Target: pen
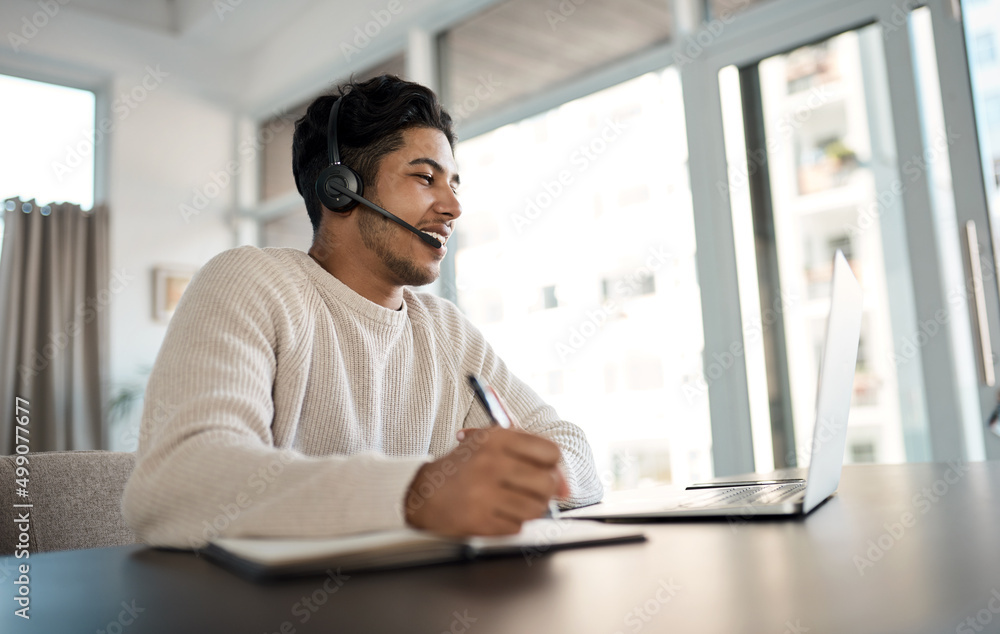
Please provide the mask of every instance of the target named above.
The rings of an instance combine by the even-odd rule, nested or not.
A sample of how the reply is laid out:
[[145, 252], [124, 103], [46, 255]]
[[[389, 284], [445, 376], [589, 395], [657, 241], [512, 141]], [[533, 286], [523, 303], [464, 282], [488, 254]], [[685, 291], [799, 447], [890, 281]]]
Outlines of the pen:
[[[478, 401], [482, 404], [493, 423], [505, 429], [513, 428], [513, 423], [501, 401], [499, 395], [491, 386], [485, 385], [475, 375], [469, 374], [468, 380]], [[543, 518], [557, 518], [559, 512], [558, 507], [554, 500], [550, 499], [548, 503], [548, 509]]]

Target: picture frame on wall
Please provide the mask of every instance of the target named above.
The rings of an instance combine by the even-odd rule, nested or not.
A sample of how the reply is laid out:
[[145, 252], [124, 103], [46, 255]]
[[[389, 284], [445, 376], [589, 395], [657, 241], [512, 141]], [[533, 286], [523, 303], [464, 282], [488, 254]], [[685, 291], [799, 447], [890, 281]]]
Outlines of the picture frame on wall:
[[198, 267], [181, 265], [162, 265], [153, 267], [153, 319], [160, 323], [167, 323], [173, 314], [187, 286], [191, 280]]

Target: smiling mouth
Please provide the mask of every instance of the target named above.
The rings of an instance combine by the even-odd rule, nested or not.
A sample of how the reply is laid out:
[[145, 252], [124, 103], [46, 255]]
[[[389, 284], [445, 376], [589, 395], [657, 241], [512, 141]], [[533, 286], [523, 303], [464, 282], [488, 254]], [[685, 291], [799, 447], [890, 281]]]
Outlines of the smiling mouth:
[[440, 242], [442, 247], [444, 247], [448, 240], [450, 236], [443, 236], [437, 233], [428, 231], [424, 231], [423, 233], [430, 236], [434, 238]]

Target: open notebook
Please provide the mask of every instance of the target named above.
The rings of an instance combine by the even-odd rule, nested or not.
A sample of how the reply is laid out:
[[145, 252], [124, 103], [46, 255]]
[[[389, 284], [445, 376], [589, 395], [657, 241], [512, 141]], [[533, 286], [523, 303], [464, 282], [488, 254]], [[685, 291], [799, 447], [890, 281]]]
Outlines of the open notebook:
[[261, 579], [322, 573], [329, 569], [340, 568], [342, 572], [403, 567], [497, 556], [521, 556], [530, 561], [551, 550], [574, 547], [640, 541], [645, 539], [643, 533], [634, 528], [614, 526], [592, 521], [539, 519], [525, 522], [517, 535], [496, 537], [449, 538], [414, 529], [405, 529], [368, 533], [332, 538], [307, 539], [221, 538], [210, 543], [204, 552], [208, 557], [243, 576], [254, 579]]

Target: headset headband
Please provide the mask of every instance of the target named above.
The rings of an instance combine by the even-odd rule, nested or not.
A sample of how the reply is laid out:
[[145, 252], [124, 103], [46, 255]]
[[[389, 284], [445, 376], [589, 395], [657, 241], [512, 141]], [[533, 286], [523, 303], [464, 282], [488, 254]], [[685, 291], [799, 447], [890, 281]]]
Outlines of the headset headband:
[[362, 179], [352, 168], [341, 164], [338, 143], [338, 117], [343, 95], [335, 100], [331, 108], [328, 125], [328, 153], [330, 165], [319, 174], [316, 183], [316, 192], [321, 202], [329, 209], [336, 212], [347, 212], [356, 204], [361, 203], [418, 236], [422, 241], [435, 248], [443, 248], [443, 243], [432, 236], [421, 231], [363, 196], [364, 187]]
[[328, 154], [331, 165], [336, 164], [340, 164], [340, 160], [338, 142], [338, 134], [337, 130], [339, 111], [343, 98], [341, 95], [335, 102], [331, 109], [328, 125]]

